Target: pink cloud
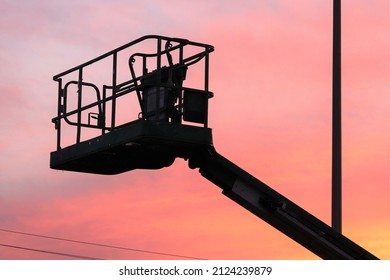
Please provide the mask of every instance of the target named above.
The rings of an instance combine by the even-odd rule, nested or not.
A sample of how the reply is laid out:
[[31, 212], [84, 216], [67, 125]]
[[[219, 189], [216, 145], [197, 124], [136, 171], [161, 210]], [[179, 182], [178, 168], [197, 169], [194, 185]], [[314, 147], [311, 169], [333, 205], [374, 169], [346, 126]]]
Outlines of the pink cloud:
[[[51, 80], [52, 75], [143, 35], [153, 33], [183, 37], [215, 45], [216, 49], [211, 56], [211, 89], [216, 95], [210, 102], [210, 121], [217, 150], [243, 168], [325, 221], [330, 220], [331, 4], [314, 1], [302, 1], [298, 3], [254, 1], [244, 5], [240, 2], [207, 1], [204, 5], [194, 5], [182, 1], [158, 2], [154, 5], [141, 1], [131, 5], [124, 1], [88, 4], [82, 1], [75, 7], [64, 4], [60, 7], [44, 1], [38, 4], [8, 2], [7, 13], [0, 21], [0, 27], [8, 38], [0, 56], [8, 71], [1, 71], [1, 116], [8, 121], [1, 127], [0, 194], [0, 221], [4, 226], [27, 231], [125, 246], [209, 258], [317, 258], [220, 194], [220, 189], [205, 180], [195, 170], [189, 170], [180, 159], [171, 168], [157, 171], [135, 171], [117, 176], [107, 177], [48, 170], [49, 152], [55, 148], [55, 132], [49, 119], [55, 115], [56, 85]], [[343, 23], [344, 197], [344, 220], [345, 234], [380, 257], [388, 259], [388, 218], [389, 208], [388, 183], [388, 88], [389, 66], [386, 1], [355, 1], [343, 4]], [[106, 258], [160, 258], [155, 256], [54, 242], [47, 244], [44, 240], [19, 238], [2, 233], [1, 237], [9, 242]], [[60, 258], [2, 248], [0, 258]]]

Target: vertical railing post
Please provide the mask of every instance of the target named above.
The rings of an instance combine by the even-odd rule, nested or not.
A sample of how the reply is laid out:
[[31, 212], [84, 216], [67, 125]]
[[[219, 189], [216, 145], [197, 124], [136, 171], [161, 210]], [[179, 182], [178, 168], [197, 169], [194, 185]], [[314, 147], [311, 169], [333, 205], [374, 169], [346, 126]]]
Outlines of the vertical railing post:
[[183, 60], [184, 54], [183, 44], [181, 43], [180, 42], [179, 55], [179, 63], [181, 64]]
[[58, 84], [58, 101], [57, 116], [57, 120], [55, 123], [55, 127], [57, 131], [57, 150], [60, 150], [61, 148], [61, 116], [63, 112], [64, 108], [63, 102], [63, 98], [62, 79], [60, 78], [57, 80]]
[[112, 103], [111, 122], [111, 129], [114, 129], [116, 124], [115, 125], [116, 111], [116, 93], [117, 75], [117, 52], [113, 53], [113, 64], [112, 83]]
[[142, 56], [142, 71], [143, 75], [146, 75], [148, 73], [147, 64], [147, 58], [146, 56]]
[[83, 72], [83, 68], [79, 68], [78, 87], [78, 91], [77, 89], [78, 95], [78, 102], [77, 109], [78, 107], [77, 116], [77, 126], [76, 143], [80, 143], [81, 137], [81, 118], [82, 114], [81, 110], [82, 104], [82, 88]]
[[[180, 118], [180, 123], [182, 123], [183, 113], [183, 90], [180, 90], [179, 93], [179, 109], [178, 107]], [[179, 64], [180, 66], [183, 62], [184, 52], [183, 45], [180, 41], [179, 56]]]
[[162, 41], [160, 37], [157, 40], [157, 87], [156, 106], [156, 120], [159, 121], [160, 119], [160, 103], [161, 85], [161, 47]]
[[103, 118], [102, 135], [105, 134], [106, 130], [106, 98], [106, 92], [107, 86], [105, 85], [103, 85], [102, 94], [102, 115], [101, 117]]
[[205, 99], [205, 118], [204, 127], [208, 127], [208, 111], [209, 87], [209, 51], [206, 47], [205, 54], [205, 77], [204, 86], [205, 94], [207, 95]]

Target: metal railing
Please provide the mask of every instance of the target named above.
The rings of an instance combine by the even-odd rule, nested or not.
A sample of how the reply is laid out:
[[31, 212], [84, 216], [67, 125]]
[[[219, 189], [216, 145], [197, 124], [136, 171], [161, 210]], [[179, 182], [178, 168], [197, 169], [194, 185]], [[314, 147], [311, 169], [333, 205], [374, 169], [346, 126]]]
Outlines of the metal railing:
[[[209, 54], [214, 50], [213, 46], [190, 41], [185, 39], [175, 38], [153, 35], [149, 35], [140, 38], [80, 65], [72, 68], [54, 76], [53, 80], [58, 83], [58, 101], [57, 116], [52, 119], [57, 131], [57, 150], [61, 149], [61, 138], [63, 125], [76, 126], [76, 138], [74, 144], [80, 143], [82, 129], [86, 128], [99, 129], [101, 134], [105, 134], [137, 119], [129, 119], [118, 125], [117, 120], [117, 103], [119, 97], [130, 94], [136, 94], [140, 109], [138, 119], [173, 122], [182, 123], [182, 121], [200, 123], [206, 128], [208, 124], [208, 99], [214, 95], [209, 91]], [[129, 71], [128, 79], [120, 81], [118, 77], [118, 60], [120, 55], [125, 56], [127, 52], [136, 46], [144, 42], [151, 43], [153, 50], [148, 52], [135, 52], [126, 58]], [[84, 81], [86, 70], [92, 72], [95, 65], [99, 62], [109, 60], [110, 69], [106, 69], [109, 73], [111, 82], [103, 84], [97, 81]], [[193, 65], [202, 61], [204, 65], [203, 74], [203, 85], [196, 87], [184, 87], [183, 82], [186, 78], [187, 70]], [[71, 85], [77, 85], [77, 99], [72, 103], [77, 104], [75, 109], [70, 109], [68, 104], [71, 98], [68, 90]], [[83, 91], [92, 90], [96, 96], [93, 100], [83, 104]], [[136, 70], [135, 63], [139, 59], [141, 63]], [[87, 121], [82, 120], [87, 114]], [[152, 72], [147, 69], [152, 67]]]

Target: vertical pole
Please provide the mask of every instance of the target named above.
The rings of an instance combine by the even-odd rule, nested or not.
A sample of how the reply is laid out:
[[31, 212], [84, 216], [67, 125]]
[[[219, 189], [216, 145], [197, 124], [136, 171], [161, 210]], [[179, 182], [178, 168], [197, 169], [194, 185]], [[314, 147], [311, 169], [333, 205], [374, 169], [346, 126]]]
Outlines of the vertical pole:
[[[162, 76], [161, 75], [161, 61], [162, 41], [160, 37], [158, 38], [157, 47], [157, 79], [156, 106], [156, 113], [155, 111], [156, 116], [156, 120], [159, 121], [160, 119], [160, 100], [161, 96], [160, 95], [162, 94], [161, 83]], [[151, 98], [151, 96], [148, 97]]]
[[332, 107], [332, 228], [341, 233], [342, 229], [342, 151], [341, 118], [341, 0], [334, 0], [333, 7], [333, 66], [332, 89], [333, 94]]

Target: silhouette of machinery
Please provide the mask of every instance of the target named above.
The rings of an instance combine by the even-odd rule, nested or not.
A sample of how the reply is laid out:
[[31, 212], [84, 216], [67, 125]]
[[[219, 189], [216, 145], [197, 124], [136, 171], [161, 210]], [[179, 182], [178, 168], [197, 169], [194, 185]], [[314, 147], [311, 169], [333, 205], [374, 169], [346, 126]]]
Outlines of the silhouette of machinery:
[[157, 169], [170, 166], [177, 157], [188, 160], [189, 167], [193, 169], [198, 168], [201, 175], [221, 188], [222, 193], [320, 257], [326, 259], [376, 259], [376, 257], [265, 184], [231, 162], [218, 153], [213, 146], [212, 132], [208, 125], [208, 100], [214, 95], [209, 90], [209, 54], [215, 50], [212, 46], [178, 38], [150, 35], [138, 39], [76, 67], [70, 69], [53, 77], [58, 84], [58, 105], [57, 116], [52, 119], [57, 132], [57, 149], [51, 153], [50, 167], [54, 169], [101, 174], [116, 174], [135, 169]]

